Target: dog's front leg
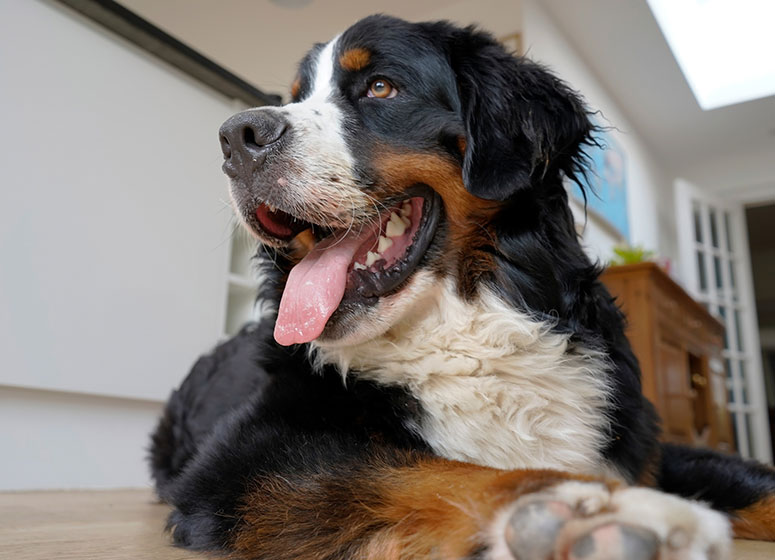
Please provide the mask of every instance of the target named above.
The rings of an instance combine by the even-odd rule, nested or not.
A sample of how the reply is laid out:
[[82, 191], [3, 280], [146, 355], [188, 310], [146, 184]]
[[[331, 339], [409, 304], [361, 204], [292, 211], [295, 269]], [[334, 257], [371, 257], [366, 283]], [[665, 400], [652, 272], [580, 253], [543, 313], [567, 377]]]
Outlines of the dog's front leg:
[[407, 453], [397, 463], [395, 454], [388, 460], [374, 456], [365, 464], [330, 465], [325, 472], [259, 477], [246, 497], [231, 545], [241, 559], [338, 559], [512, 559], [525, 560], [566, 559], [725, 559], [729, 544], [728, 523], [723, 516], [695, 503], [644, 488], [634, 488], [554, 471], [534, 470], [504, 471]]

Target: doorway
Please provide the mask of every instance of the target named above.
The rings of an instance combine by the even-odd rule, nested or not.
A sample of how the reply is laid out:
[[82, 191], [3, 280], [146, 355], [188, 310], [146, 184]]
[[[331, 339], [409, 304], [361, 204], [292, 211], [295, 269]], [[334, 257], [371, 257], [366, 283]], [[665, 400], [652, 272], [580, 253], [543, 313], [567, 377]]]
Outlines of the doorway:
[[686, 287], [693, 297], [708, 309], [725, 327], [722, 356], [727, 376], [727, 403], [736, 438], [736, 449], [742, 457], [768, 462], [772, 460], [772, 442], [760, 344], [752, 276], [751, 255], [748, 242], [746, 206], [738, 199], [721, 197], [680, 179], [676, 183], [676, 209], [680, 254], [681, 275]]
[[751, 265], [754, 288], [754, 294], [760, 339], [762, 358], [762, 366], [771, 439], [775, 449], [775, 201], [768, 203], [749, 206], [745, 208], [747, 231], [751, 256]]

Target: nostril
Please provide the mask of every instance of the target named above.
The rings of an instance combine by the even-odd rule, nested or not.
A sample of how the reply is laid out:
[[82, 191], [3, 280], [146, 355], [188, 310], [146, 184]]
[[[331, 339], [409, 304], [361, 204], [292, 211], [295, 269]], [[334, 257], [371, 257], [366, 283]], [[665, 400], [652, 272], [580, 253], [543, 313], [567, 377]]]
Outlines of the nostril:
[[237, 114], [228, 119], [221, 127], [219, 131], [219, 140], [226, 164], [240, 166], [246, 166], [251, 169], [262, 163], [270, 148], [282, 138], [289, 129], [289, 125], [282, 116], [267, 110], [249, 110]]
[[286, 130], [284, 123], [270, 123], [262, 122], [257, 125], [249, 125], [244, 127], [242, 131], [242, 139], [243, 145], [249, 149], [262, 149], [278, 141], [284, 134]]
[[225, 135], [221, 134], [220, 137], [220, 143], [223, 154], [225, 159], [230, 159], [232, 154], [231, 146], [228, 140]]
[[246, 147], [262, 147], [262, 144], [256, 140], [255, 131], [250, 127], [246, 127], [243, 131], [243, 141]]

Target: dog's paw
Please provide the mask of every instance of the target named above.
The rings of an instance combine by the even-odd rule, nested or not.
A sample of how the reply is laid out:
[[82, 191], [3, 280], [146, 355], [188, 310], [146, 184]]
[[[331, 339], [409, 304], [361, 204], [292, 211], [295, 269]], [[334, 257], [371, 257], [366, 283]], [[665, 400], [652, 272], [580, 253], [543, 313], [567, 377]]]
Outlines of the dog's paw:
[[490, 557], [494, 560], [723, 560], [729, 557], [731, 541], [729, 523], [723, 515], [697, 503], [645, 488], [627, 487], [611, 490], [601, 483], [572, 481], [562, 483], [548, 490], [523, 496], [499, 514], [492, 528], [492, 547]]
[[218, 526], [217, 519], [214, 515], [203, 513], [184, 514], [178, 510], [173, 510], [169, 516], [166, 529], [171, 533], [173, 541], [176, 546], [194, 550], [219, 551], [223, 548], [222, 537], [222, 528]]

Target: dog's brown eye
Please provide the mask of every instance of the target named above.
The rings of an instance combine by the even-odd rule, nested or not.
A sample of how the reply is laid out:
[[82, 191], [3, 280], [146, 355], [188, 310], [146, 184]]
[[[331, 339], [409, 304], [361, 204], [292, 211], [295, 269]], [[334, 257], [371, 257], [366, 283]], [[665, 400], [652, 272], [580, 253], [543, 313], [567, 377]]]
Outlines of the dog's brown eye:
[[386, 80], [382, 79], [378, 79], [372, 82], [367, 93], [367, 97], [382, 98], [392, 98], [397, 95], [397, 91], [395, 87]]

